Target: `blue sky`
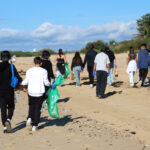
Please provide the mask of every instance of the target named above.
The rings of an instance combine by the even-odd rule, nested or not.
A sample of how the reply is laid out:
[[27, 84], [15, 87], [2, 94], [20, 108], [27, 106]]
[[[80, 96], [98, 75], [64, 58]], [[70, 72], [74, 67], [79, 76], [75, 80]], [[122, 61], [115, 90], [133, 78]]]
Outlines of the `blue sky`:
[[61, 47], [65, 49], [78, 49], [83, 48], [87, 41], [102, 40], [106, 41], [114, 39], [118, 41], [131, 39], [136, 31], [136, 23], [135, 21], [143, 15], [150, 12], [149, 5], [150, 7], [150, 0], [128, 0], [124, 1], [118, 0], [52, 0], [5, 0], [0, 0], [0, 49], [32, 50], [34, 48], [40, 49], [46, 47], [50, 47], [56, 50]]

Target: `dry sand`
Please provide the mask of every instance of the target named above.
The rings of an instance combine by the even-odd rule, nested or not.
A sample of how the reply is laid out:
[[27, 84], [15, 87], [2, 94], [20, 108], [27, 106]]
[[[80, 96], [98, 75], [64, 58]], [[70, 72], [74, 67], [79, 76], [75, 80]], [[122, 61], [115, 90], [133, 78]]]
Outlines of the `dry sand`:
[[[117, 87], [107, 87], [106, 93], [110, 96], [103, 100], [97, 99], [95, 95], [95, 86], [93, 89], [89, 89], [86, 69], [81, 75], [81, 87], [76, 87], [74, 84], [75, 80], [73, 81], [69, 79], [65, 82], [64, 86], [58, 88], [61, 96], [61, 98], [58, 103], [61, 119], [53, 119], [49, 117], [47, 110], [42, 114], [41, 121], [39, 125], [39, 131], [35, 133], [28, 131], [25, 127], [25, 123], [28, 110], [28, 105], [27, 94], [21, 91], [19, 95], [19, 99], [16, 105], [15, 113], [12, 121], [13, 133], [4, 135], [2, 132], [2, 125], [0, 125], [0, 150], [43, 150], [64, 150], [62, 149], [69, 150], [150, 150], [149, 143], [150, 145], [150, 88], [129, 88], [128, 77], [126, 73], [126, 58], [127, 54], [121, 54], [117, 56], [117, 62], [119, 70], [119, 77], [115, 79]], [[18, 58], [16, 64], [17, 69], [25, 71], [34, 65], [32, 62], [33, 58]], [[67, 59], [70, 63], [73, 56], [72, 54], [67, 55]], [[138, 80], [138, 73], [134, 79]], [[54, 55], [50, 60], [54, 61]]]

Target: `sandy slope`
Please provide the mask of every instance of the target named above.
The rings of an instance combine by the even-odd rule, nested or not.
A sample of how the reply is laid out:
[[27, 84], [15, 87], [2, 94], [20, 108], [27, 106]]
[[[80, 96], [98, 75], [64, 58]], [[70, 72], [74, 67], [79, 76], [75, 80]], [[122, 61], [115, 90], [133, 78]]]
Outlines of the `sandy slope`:
[[[132, 150], [147, 150], [150, 148], [143, 145], [150, 144], [150, 96], [149, 98], [150, 88], [130, 88], [128, 84], [128, 76], [126, 73], [126, 54], [117, 55], [117, 60], [119, 68], [119, 77], [115, 80], [118, 82], [117, 87], [107, 87], [107, 92], [110, 96], [104, 100], [100, 100], [95, 97], [95, 87], [91, 90], [88, 85], [87, 74], [86, 69], [81, 75], [81, 80], [82, 86], [78, 88], [73, 84], [76, 81], [67, 80], [63, 87], [59, 87], [61, 98], [58, 103], [61, 119], [59, 120], [48, 117], [47, 109], [42, 115], [41, 122], [39, 126], [40, 130], [36, 133], [29, 132], [25, 127], [25, 122], [28, 110], [27, 99], [27, 94], [23, 92], [20, 92], [19, 97], [19, 101], [16, 106], [14, 117], [12, 123], [13, 128], [13, 133], [8, 135], [0, 134], [0, 150], [17, 150], [21, 149], [24, 150], [28, 149], [33, 150], [49, 149], [60, 150], [64, 149], [69, 150]], [[16, 65], [18, 70], [26, 70], [32, 66], [32, 58], [18, 58]], [[68, 62], [71, 62], [72, 55], [67, 55]], [[0, 124], [0, 131], [2, 134], [2, 127]], [[136, 75], [136, 80], [138, 80], [138, 75]], [[52, 61], [55, 59], [52, 56]]]

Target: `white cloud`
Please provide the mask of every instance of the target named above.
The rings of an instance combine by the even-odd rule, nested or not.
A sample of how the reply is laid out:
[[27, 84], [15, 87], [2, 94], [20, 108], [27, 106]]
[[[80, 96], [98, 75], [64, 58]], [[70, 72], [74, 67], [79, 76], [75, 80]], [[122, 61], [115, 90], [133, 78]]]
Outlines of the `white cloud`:
[[83, 47], [87, 41], [104, 40], [104, 41], [113, 40], [119, 41], [131, 39], [136, 32], [137, 32], [136, 27], [136, 22], [134, 21], [125, 23], [125, 22], [114, 21], [109, 23], [103, 24], [93, 25], [84, 28], [79, 26], [72, 26], [54, 25], [48, 22], [44, 23], [37, 28], [31, 31], [23, 31], [11, 29], [0, 29], [0, 49], [13, 49], [32, 50], [34, 47], [38, 49], [40, 48], [49, 47], [56, 49], [60, 47], [67, 49], [75, 49], [75, 48], [79, 49]]

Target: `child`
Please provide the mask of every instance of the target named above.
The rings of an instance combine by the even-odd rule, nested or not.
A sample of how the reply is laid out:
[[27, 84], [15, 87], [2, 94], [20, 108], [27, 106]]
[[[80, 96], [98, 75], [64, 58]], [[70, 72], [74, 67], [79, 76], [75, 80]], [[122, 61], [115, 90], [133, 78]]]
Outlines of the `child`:
[[74, 57], [72, 61], [71, 70], [75, 72], [74, 73], [76, 78], [76, 86], [79, 87], [80, 85], [80, 74], [82, 66], [83, 65], [81, 57], [79, 52], [76, 52]]
[[141, 82], [142, 80], [141, 87], [144, 87], [146, 76], [147, 78], [148, 70], [148, 59], [149, 55], [147, 49], [147, 45], [146, 44], [142, 44], [141, 47], [141, 49], [138, 54], [138, 66], [140, 77]]
[[132, 47], [130, 47], [128, 58], [128, 63], [127, 72], [129, 75], [130, 82], [130, 86], [133, 87], [134, 85], [134, 75], [137, 70], [137, 57], [135, 51], [134, 53], [134, 48]]
[[[11, 79], [12, 75], [11, 66], [9, 62], [9, 61], [11, 58], [10, 53], [7, 51], [2, 51], [1, 54], [1, 58], [2, 62], [0, 64], [0, 101], [1, 113], [2, 123], [4, 127], [4, 133], [11, 133], [11, 122], [10, 122], [13, 116], [14, 111], [15, 107], [14, 96], [14, 88], [11, 87]], [[22, 80], [17, 71], [14, 65], [14, 74], [18, 79], [19, 83], [18, 81], [18, 85]]]
[[32, 131], [36, 131], [38, 126], [38, 124], [40, 120], [40, 111], [42, 106], [44, 94], [45, 92], [45, 86], [50, 86], [50, 83], [48, 79], [48, 74], [46, 70], [42, 68], [41, 67], [42, 63], [42, 59], [39, 57], [35, 57], [34, 60], [35, 67], [32, 68], [27, 71], [25, 80], [22, 83], [22, 85], [28, 85], [28, 90], [29, 106], [29, 110], [27, 122], [27, 126], [31, 126], [32, 124]]

